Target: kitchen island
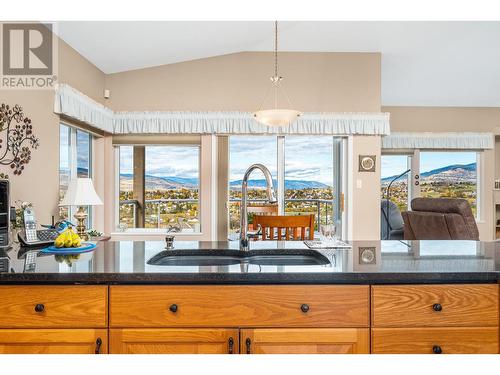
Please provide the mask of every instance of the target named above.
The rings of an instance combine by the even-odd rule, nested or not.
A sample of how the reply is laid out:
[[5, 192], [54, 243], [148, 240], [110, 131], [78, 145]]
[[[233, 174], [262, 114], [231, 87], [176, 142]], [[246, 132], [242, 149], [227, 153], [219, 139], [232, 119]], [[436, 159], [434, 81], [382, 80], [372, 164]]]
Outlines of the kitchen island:
[[165, 250], [163, 242], [99, 242], [97, 250], [75, 257], [40, 254], [39, 250], [14, 247], [3, 254], [4, 272], [0, 272], [0, 353], [288, 353], [499, 353], [499, 310], [500, 244], [468, 241], [357, 241], [348, 249], [331, 249], [312, 252], [301, 242], [251, 242], [249, 254], [240, 255], [237, 242], [176, 242], [174, 249]]

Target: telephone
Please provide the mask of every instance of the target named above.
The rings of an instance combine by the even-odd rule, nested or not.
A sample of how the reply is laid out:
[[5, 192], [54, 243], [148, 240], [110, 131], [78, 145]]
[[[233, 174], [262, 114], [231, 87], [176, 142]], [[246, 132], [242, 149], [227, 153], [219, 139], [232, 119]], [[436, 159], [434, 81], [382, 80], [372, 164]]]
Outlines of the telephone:
[[35, 214], [33, 207], [28, 207], [23, 210], [24, 228], [24, 234], [22, 231], [18, 233], [18, 237], [22, 245], [27, 246], [32, 246], [49, 245], [53, 243], [59, 234], [57, 230], [53, 229], [37, 230], [37, 226]]

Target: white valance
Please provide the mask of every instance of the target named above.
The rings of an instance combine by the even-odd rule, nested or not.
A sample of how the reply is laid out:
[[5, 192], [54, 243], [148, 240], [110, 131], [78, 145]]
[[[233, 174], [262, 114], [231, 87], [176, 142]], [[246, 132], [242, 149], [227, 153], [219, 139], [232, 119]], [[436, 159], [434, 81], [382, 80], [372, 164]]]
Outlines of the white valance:
[[112, 133], [113, 131], [113, 111], [110, 109], [99, 103], [68, 85], [62, 84], [56, 86], [54, 108], [54, 112], [58, 114], [62, 114], [76, 120], [80, 121], [104, 131]]
[[54, 112], [73, 118], [110, 133], [121, 134], [313, 134], [336, 135], [386, 135], [390, 133], [389, 118], [389, 113], [305, 113], [296, 121], [288, 127], [269, 127], [261, 124], [254, 120], [251, 113], [241, 112], [115, 112], [69, 86], [61, 83], [56, 89]]
[[493, 133], [438, 133], [422, 132], [420, 133], [393, 133], [382, 138], [382, 148], [385, 149], [494, 149], [495, 139]]
[[385, 135], [390, 133], [389, 120], [389, 114], [381, 113], [306, 113], [288, 127], [269, 127], [261, 124], [254, 120], [251, 113], [241, 112], [116, 112], [114, 116], [114, 132], [120, 134], [136, 133], [145, 134], [274, 134], [321, 134], [344, 135], [356, 134], [373, 135]]

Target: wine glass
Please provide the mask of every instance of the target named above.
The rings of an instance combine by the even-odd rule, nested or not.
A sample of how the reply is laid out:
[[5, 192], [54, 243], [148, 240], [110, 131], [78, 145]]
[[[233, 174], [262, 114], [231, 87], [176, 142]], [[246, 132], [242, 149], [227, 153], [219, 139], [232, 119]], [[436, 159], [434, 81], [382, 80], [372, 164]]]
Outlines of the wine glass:
[[321, 224], [320, 227], [320, 238], [321, 242], [323, 242], [328, 245], [333, 245], [336, 241], [335, 237], [336, 229], [336, 225], [332, 223], [328, 224]]

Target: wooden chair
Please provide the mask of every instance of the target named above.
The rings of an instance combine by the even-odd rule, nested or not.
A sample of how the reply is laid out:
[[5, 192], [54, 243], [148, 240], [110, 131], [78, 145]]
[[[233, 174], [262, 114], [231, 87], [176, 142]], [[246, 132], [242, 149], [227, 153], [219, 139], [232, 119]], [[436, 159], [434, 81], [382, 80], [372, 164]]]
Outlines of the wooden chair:
[[[276, 204], [262, 204], [260, 205], [248, 205], [247, 208], [247, 212], [248, 214], [252, 214], [253, 216], [258, 215], [278, 215], [278, 205]], [[258, 227], [257, 226], [253, 224], [253, 222], [249, 224], [249, 230], [254, 230]]]
[[[256, 215], [253, 220], [254, 228], [257, 228], [260, 224], [261, 230], [261, 234], [262, 240], [307, 240], [305, 239], [314, 240], [314, 214], [309, 215], [287, 216], [272, 216]], [[277, 238], [275, 238], [275, 230], [277, 230]], [[308, 228], [308, 233], [306, 236], [306, 231]]]

